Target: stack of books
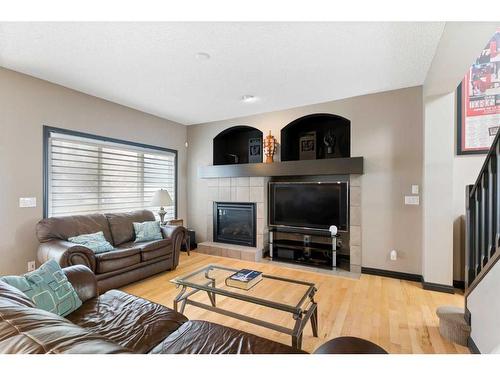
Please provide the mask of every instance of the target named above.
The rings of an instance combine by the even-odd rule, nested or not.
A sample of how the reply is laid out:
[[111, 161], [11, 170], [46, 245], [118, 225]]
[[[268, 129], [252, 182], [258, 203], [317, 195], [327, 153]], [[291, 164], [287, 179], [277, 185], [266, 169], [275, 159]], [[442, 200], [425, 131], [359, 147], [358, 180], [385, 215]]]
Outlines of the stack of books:
[[262, 280], [262, 272], [247, 269], [243, 269], [239, 271], [226, 278], [226, 285], [232, 287], [248, 290], [256, 284]]

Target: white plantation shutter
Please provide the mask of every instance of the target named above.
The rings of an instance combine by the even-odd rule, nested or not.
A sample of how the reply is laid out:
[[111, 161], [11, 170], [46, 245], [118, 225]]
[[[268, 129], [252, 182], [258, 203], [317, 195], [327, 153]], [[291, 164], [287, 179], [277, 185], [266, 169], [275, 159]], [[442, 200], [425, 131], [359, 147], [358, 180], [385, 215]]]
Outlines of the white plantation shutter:
[[96, 213], [122, 212], [146, 208], [156, 213], [160, 207], [152, 207], [150, 203], [154, 192], [159, 189], [166, 189], [174, 202], [174, 206], [166, 207], [166, 220], [175, 218], [176, 178], [176, 151], [161, 150], [154, 148], [142, 147], [116, 142], [95, 140], [91, 138], [72, 136], [51, 131], [47, 141], [47, 213], [48, 217]]

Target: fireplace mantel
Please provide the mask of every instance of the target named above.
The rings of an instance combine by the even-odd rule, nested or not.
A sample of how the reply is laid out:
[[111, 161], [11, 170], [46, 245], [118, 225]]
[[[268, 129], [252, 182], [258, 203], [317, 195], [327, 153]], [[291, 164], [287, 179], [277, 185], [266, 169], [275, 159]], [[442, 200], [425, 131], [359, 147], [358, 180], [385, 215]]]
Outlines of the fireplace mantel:
[[235, 164], [230, 165], [202, 166], [198, 168], [198, 174], [200, 178], [237, 177], [259, 177], [320, 175], [340, 175], [363, 174], [363, 157], [350, 157], [348, 158], [339, 158], [312, 160], [289, 161], [269, 163]]

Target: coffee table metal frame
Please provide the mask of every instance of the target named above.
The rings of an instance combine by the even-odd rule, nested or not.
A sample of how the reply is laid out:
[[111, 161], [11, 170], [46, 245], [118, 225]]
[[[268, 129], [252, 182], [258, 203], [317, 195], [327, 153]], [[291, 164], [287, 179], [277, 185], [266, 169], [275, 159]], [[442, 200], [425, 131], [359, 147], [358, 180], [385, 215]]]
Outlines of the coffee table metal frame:
[[[314, 337], [318, 337], [318, 321], [317, 304], [313, 298], [317, 290], [315, 284], [281, 277], [263, 274], [262, 278], [281, 281], [306, 286], [307, 290], [297, 304], [293, 306], [256, 297], [239, 293], [233, 293], [230, 291], [215, 287], [215, 278], [210, 277], [209, 272], [217, 269], [226, 271], [235, 272], [240, 270], [216, 265], [209, 265], [187, 275], [181, 276], [170, 281], [178, 287], [181, 287], [181, 291], [175, 298], [173, 303], [175, 311], [183, 313], [187, 304], [191, 305], [273, 330], [290, 335], [292, 338], [292, 347], [301, 350], [303, 331], [308, 321], [310, 320], [313, 334]], [[295, 321], [295, 324], [293, 329], [225, 309], [216, 306], [216, 295], [219, 295], [290, 313]], [[188, 298], [201, 291], [205, 291], [209, 297], [210, 305], [190, 299]], [[188, 281], [189, 277], [203, 273], [207, 281], [204, 283], [197, 284]], [[188, 292], [188, 288], [193, 289]]]

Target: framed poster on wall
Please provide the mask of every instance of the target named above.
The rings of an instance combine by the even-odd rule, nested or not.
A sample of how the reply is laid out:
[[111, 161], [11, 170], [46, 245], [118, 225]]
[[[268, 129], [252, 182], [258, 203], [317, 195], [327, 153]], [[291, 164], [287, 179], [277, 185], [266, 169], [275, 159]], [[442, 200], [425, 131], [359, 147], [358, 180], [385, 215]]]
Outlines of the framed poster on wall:
[[457, 155], [487, 153], [498, 131], [500, 124], [500, 29], [498, 29], [469, 70], [457, 90]]

